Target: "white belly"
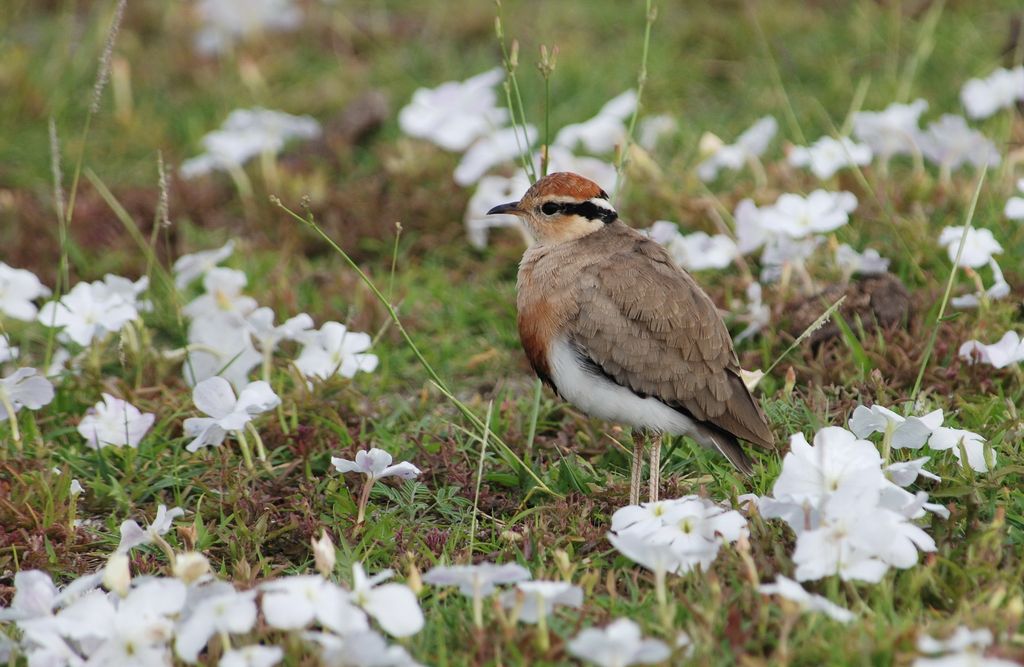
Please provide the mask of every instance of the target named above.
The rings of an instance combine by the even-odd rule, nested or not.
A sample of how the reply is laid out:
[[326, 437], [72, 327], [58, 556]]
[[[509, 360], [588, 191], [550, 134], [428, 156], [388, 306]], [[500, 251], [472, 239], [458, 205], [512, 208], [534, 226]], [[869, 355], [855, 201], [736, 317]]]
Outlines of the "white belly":
[[694, 435], [697, 430], [693, 421], [655, 398], [644, 398], [615, 383], [602, 374], [595, 373], [581, 364], [571, 345], [565, 339], [557, 339], [549, 350], [549, 357], [552, 379], [562, 397], [590, 416], [639, 428], [675, 435]]

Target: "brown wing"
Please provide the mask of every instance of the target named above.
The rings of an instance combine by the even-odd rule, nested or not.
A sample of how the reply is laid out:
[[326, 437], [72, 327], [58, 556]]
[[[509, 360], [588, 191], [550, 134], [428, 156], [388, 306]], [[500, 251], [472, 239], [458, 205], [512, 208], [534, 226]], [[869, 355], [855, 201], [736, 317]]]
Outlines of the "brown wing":
[[639, 394], [654, 397], [704, 423], [762, 447], [773, 448], [774, 440], [761, 410], [741, 380], [731, 338], [712, 301], [686, 272], [679, 268], [661, 246], [621, 224], [621, 229], [592, 234], [583, 241], [608, 245], [603, 260], [584, 267], [580, 276], [579, 312], [569, 326], [571, 337], [608, 376]]

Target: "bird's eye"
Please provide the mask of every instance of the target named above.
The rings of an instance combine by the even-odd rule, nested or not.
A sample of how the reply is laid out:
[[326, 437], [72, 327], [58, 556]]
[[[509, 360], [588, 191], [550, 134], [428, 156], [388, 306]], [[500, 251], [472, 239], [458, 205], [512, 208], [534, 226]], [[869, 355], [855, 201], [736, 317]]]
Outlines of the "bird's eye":
[[546, 215], [552, 215], [556, 213], [560, 208], [558, 204], [553, 202], [547, 202], [541, 207], [541, 211]]

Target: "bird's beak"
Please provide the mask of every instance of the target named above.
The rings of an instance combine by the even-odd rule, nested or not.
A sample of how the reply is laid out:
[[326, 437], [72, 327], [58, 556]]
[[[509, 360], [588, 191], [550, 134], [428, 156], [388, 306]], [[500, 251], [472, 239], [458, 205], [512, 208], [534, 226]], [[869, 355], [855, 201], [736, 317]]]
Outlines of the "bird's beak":
[[518, 215], [522, 213], [521, 209], [519, 209], [519, 202], [511, 202], [492, 207], [487, 213], [487, 215], [505, 214]]

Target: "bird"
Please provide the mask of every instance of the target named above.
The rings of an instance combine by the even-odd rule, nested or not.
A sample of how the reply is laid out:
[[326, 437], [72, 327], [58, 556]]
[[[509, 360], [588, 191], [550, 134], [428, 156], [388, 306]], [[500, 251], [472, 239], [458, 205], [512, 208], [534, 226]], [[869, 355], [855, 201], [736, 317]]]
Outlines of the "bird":
[[630, 504], [638, 504], [642, 479], [644, 438], [651, 435], [650, 502], [659, 499], [661, 442], [664, 435], [684, 435], [725, 457], [740, 473], [752, 475], [752, 464], [738, 440], [774, 450], [774, 437], [763, 412], [742, 379], [732, 339], [712, 299], [660, 244], [622, 222], [603, 188], [587, 178], [571, 172], [556, 172], [538, 179], [519, 200], [494, 206], [487, 213], [518, 216], [536, 239], [521, 258], [517, 280], [517, 324], [523, 350], [537, 376], [560, 397], [588, 415], [632, 427], [634, 439], [630, 484]]

